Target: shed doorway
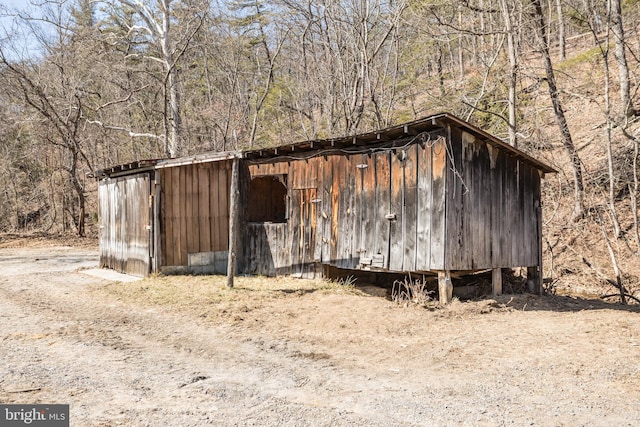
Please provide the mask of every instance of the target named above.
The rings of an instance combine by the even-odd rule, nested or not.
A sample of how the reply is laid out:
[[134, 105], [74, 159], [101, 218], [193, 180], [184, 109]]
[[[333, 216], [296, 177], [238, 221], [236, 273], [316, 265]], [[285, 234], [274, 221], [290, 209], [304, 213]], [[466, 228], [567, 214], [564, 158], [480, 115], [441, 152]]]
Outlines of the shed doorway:
[[265, 176], [259, 176], [251, 179], [249, 187], [249, 198], [247, 217], [248, 222], [263, 223], [267, 222], [272, 223], [282, 223], [286, 222], [287, 216], [287, 175], [269, 175]]

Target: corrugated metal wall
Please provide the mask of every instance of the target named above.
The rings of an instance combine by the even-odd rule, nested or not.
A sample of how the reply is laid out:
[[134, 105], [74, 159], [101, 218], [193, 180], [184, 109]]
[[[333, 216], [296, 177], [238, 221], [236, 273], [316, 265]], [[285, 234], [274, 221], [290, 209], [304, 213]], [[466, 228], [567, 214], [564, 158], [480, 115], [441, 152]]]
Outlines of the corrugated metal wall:
[[160, 202], [160, 220], [161, 270], [169, 271], [171, 267], [185, 267], [194, 272], [225, 272], [229, 241], [229, 196], [231, 177], [231, 161], [223, 160], [212, 162], [167, 167], [158, 170], [159, 177], [162, 190]]
[[100, 245], [100, 266], [110, 268], [123, 273], [141, 276], [146, 276], [150, 270], [150, 176], [148, 172], [129, 176], [102, 180], [99, 185], [100, 229], [99, 235]]

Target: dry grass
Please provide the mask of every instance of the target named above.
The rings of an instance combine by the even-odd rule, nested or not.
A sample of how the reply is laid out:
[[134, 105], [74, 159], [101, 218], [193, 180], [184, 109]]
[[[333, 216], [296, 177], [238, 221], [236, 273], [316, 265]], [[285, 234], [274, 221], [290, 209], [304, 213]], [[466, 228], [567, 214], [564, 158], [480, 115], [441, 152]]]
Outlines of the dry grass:
[[41, 248], [65, 246], [79, 248], [98, 249], [98, 242], [96, 238], [87, 237], [81, 238], [71, 234], [59, 235], [44, 233], [0, 233], [0, 248]]
[[112, 283], [100, 289], [126, 303], [147, 306], [160, 306], [166, 308], [191, 311], [196, 310], [200, 312], [201, 317], [212, 317], [233, 313], [249, 311], [285, 299], [297, 299], [313, 293], [366, 296], [366, 294], [356, 288], [351, 281], [332, 281], [320, 279], [310, 280], [281, 277], [270, 278], [262, 277], [236, 277], [234, 288], [227, 288], [226, 283], [226, 276], [156, 276], [132, 283]]

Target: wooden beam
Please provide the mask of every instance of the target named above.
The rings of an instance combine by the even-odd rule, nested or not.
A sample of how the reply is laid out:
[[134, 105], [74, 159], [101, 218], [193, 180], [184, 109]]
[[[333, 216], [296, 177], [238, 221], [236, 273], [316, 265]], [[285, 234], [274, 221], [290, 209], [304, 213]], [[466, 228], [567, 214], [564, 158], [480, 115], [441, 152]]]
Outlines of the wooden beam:
[[494, 268], [492, 271], [492, 295], [495, 296], [502, 295], [502, 269], [500, 268]]
[[452, 299], [453, 291], [453, 286], [451, 280], [450, 273], [449, 269], [445, 271], [439, 271], [438, 274], [439, 301], [441, 305], [445, 305], [450, 303]]
[[418, 132], [414, 129], [413, 129], [408, 125], [404, 125], [403, 130], [404, 134], [414, 136], [418, 134]]
[[540, 295], [542, 287], [541, 275], [538, 270], [538, 266], [531, 267], [527, 267], [527, 283], [528, 291], [533, 294]]
[[232, 164], [232, 173], [230, 190], [229, 213], [229, 243], [228, 254], [227, 277], [227, 286], [231, 288], [234, 286], [234, 279], [236, 272], [237, 231], [239, 211], [239, 203], [240, 199], [239, 188], [239, 163], [240, 159], [234, 157]]

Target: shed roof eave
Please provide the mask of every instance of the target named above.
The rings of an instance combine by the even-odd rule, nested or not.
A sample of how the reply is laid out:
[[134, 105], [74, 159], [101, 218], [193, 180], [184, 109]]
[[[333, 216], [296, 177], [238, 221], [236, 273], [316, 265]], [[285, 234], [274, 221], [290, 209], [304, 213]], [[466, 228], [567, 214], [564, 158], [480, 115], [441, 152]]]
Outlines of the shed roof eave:
[[266, 148], [254, 149], [243, 151], [243, 157], [250, 159], [261, 159], [266, 162], [271, 158], [277, 158], [286, 153], [292, 153], [296, 151], [316, 151], [320, 147], [333, 148], [344, 148], [356, 146], [375, 146], [381, 143], [442, 128], [449, 124], [463, 128], [495, 147], [530, 164], [543, 173], [558, 173], [555, 169], [481, 129], [447, 112], [442, 112], [416, 120], [382, 129], [354, 135], [327, 139], [312, 140]]

